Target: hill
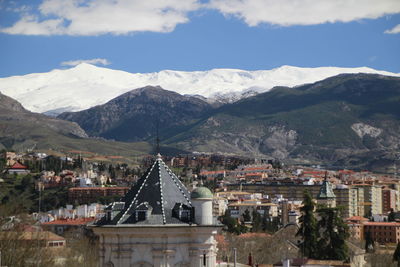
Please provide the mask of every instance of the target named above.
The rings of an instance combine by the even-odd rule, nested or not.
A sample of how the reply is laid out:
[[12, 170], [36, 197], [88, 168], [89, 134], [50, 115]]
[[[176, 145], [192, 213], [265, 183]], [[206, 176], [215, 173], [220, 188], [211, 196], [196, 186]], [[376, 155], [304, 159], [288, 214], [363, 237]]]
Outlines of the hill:
[[144, 140], [156, 136], [157, 126], [162, 136], [169, 135], [184, 131], [185, 127], [203, 116], [212, 109], [211, 105], [204, 101], [198, 98], [189, 96], [183, 96], [177, 93], [165, 90], [160, 87], [147, 86], [142, 88], [132, 90], [104, 104], [83, 111], [72, 113], [63, 113], [57, 117], [63, 119], [78, 123], [88, 134], [121, 141], [137, 141]]
[[[127, 157], [131, 157], [151, 153], [153, 150], [153, 146], [146, 142], [127, 143], [110, 141], [97, 138], [88, 138], [84, 130], [76, 123], [49, 117], [42, 114], [33, 113], [23, 108], [22, 105], [13, 99], [0, 93], [0, 149], [12, 149], [18, 151], [24, 151], [28, 149], [64, 151], [75, 150], [81, 150], [88, 151], [105, 155], [117, 155]], [[164, 154], [177, 152], [177, 150], [169, 147], [161, 147]]]

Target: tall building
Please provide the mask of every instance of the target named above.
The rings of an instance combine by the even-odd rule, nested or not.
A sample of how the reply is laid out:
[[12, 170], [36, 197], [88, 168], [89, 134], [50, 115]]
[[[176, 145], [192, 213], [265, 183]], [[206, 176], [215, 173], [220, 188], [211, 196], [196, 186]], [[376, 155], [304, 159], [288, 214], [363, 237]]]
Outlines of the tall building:
[[361, 184], [354, 185], [359, 188], [363, 188], [364, 194], [364, 212], [363, 216], [371, 216], [375, 214], [382, 214], [382, 187], [377, 185]]
[[201, 267], [199, 266], [216, 267], [216, 243], [215, 236], [220, 226], [215, 223], [212, 214], [212, 193], [205, 187], [197, 188], [190, 194], [181, 182], [164, 163], [159, 154], [156, 160], [146, 173], [129, 191], [120, 202], [113, 203], [106, 210], [106, 215], [93, 227], [93, 231], [100, 237], [100, 266], [114, 267], [121, 266], [148, 267], [152, 266]]
[[336, 206], [340, 206], [343, 207], [343, 217], [347, 218], [355, 216], [364, 216], [364, 193], [363, 188], [343, 185], [337, 185], [334, 191], [336, 198]]

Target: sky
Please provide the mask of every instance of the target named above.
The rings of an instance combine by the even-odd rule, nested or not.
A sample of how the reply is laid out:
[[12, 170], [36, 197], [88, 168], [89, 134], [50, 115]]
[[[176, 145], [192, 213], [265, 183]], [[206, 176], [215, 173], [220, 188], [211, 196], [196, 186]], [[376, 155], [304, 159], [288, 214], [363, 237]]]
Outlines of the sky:
[[17, 0], [0, 0], [0, 77], [50, 71], [57, 68], [70, 68], [82, 62], [135, 73], [155, 72], [166, 69], [187, 71], [206, 70], [218, 68], [229, 68], [249, 70], [265, 70], [287, 65], [302, 67], [320, 67], [324, 66], [353, 67], [366, 67], [400, 73], [400, 0]]

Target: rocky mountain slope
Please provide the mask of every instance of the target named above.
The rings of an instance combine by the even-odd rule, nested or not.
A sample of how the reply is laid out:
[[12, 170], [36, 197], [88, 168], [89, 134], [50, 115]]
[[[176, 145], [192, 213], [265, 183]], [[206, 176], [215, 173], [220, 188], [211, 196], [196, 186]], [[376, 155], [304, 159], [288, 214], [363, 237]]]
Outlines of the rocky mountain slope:
[[301, 162], [320, 163], [342, 166], [357, 166], [361, 167], [372, 166], [376, 168], [393, 164], [394, 153], [400, 153], [400, 78], [377, 75], [359, 74], [349, 74], [332, 77], [313, 84], [290, 88], [286, 87], [277, 87], [268, 92], [217, 108], [210, 116], [206, 117], [184, 133], [171, 138], [167, 142], [188, 150], [230, 153], [252, 155], [265, 155], [277, 158]]
[[198, 98], [189, 96], [183, 96], [177, 93], [165, 90], [160, 87], [147, 86], [142, 88], [136, 89], [126, 93], [104, 104], [82, 111], [74, 113], [63, 113], [57, 118], [73, 121], [77, 123], [91, 135], [96, 136], [123, 141], [132, 141], [145, 140], [150, 137], [156, 135], [157, 127], [162, 136], [176, 134], [184, 130], [186, 126], [194, 122], [203, 116], [212, 109], [211, 105], [204, 101]]
[[40, 73], [9, 77], [0, 79], [0, 92], [17, 100], [26, 108], [31, 111], [55, 115], [68, 111], [78, 111], [90, 108], [107, 102], [116, 97], [133, 89], [150, 85], [159, 86], [183, 95], [187, 94], [210, 98], [209, 101], [232, 102], [242, 98], [251, 96], [261, 92], [265, 92], [276, 86], [294, 86], [314, 82], [342, 73], [375, 73], [393, 76], [400, 76], [399, 74], [376, 70], [364, 67], [360, 68], [342, 68], [332, 67], [304, 68], [285, 66], [270, 70], [249, 71], [233, 69], [215, 69], [207, 71], [196, 71], [192, 72], [165, 70], [155, 73], [131, 73], [99, 67], [87, 64], [81, 64], [73, 68], [60, 70], [54, 70], [47, 73]]

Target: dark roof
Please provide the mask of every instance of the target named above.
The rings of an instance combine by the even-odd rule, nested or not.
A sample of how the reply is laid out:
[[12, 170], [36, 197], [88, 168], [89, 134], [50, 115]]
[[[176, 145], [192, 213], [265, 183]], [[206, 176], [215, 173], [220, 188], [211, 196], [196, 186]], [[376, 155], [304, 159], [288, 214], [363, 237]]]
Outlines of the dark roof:
[[[147, 171], [119, 202], [114, 203], [107, 207], [112, 217], [106, 216], [96, 224], [103, 225], [145, 224], [160, 225], [165, 224], [192, 223], [192, 206], [190, 200], [190, 194], [179, 179], [167, 166], [162, 160], [159, 154], [154, 163]], [[189, 211], [190, 217], [181, 218], [179, 214], [182, 209]], [[138, 212], [146, 212], [145, 219], [139, 217]]]

